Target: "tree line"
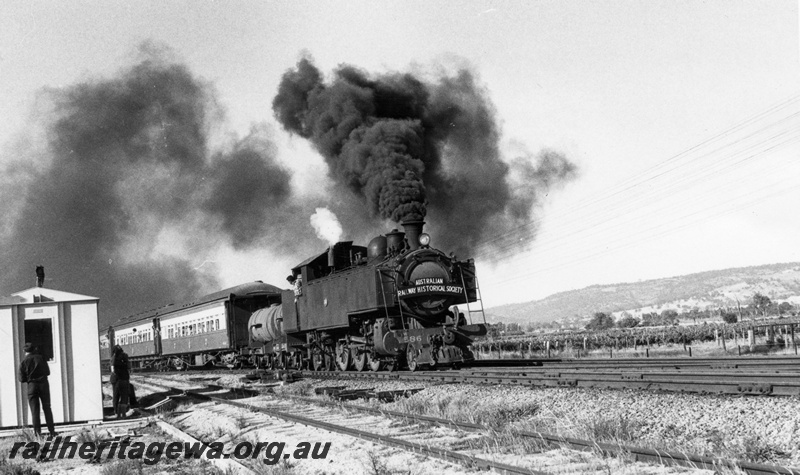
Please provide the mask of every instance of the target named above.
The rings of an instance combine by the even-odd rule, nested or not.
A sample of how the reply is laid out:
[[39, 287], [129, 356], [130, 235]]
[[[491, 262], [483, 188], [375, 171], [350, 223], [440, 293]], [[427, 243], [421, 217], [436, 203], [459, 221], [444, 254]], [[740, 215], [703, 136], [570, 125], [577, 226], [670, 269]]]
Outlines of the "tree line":
[[[763, 294], [756, 294], [746, 306], [711, 310], [694, 310], [682, 313], [670, 309], [657, 313], [644, 313], [640, 319], [624, 312], [618, 320], [606, 312], [596, 312], [584, 328], [559, 329], [545, 333], [528, 333], [517, 323], [490, 324], [487, 336], [483, 341], [475, 342], [479, 346], [489, 344], [512, 351], [543, 351], [548, 349], [559, 350], [568, 348], [583, 349], [614, 348], [672, 344], [690, 345], [694, 342], [713, 341], [717, 338], [747, 338], [747, 332], [757, 326], [762, 328], [762, 333], [767, 333], [766, 326], [779, 326], [798, 323], [799, 318], [787, 319], [786, 315], [797, 316], [797, 309], [787, 302], [776, 304]], [[787, 330], [781, 328], [771, 336], [782, 342]], [[691, 319], [698, 324], [678, 326], [678, 321]], [[708, 320], [717, 320], [720, 316], [724, 323], [708, 323]], [[764, 320], [771, 316], [776, 318]]]

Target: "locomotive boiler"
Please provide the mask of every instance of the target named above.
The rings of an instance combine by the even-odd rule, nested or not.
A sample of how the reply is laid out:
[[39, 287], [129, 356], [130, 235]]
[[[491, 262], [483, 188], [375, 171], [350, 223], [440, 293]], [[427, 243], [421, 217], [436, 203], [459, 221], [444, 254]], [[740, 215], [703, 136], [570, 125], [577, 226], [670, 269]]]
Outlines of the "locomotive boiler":
[[[249, 320], [251, 345], [263, 344], [259, 363], [267, 367], [283, 366], [324, 370], [373, 370], [407, 368], [413, 371], [423, 367], [456, 366], [474, 359], [469, 347], [473, 338], [486, 334], [486, 322], [470, 323], [469, 304], [479, 301], [474, 262], [470, 259], [462, 261], [430, 246], [430, 236], [423, 232], [423, 221], [407, 221], [402, 223], [404, 231], [394, 230], [371, 240], [367, 247], [341, 242], [295, 266], [288, 279], [294, 287], [281, 293], [282, 304], [253, 312]], [[467, 316], [458, 310], [458, 305], [466, 305]]]

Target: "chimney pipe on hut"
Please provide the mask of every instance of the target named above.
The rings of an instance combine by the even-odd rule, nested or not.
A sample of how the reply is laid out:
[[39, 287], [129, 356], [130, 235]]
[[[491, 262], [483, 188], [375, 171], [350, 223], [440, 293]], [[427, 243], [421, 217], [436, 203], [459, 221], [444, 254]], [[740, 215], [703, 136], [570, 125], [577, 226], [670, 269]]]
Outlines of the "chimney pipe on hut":
[[36, 282], [36, 286], [39, 287], [43, 287], [45, 277], [44, 268], [44, 267], [40, 265], [36, 267], [36, 275], [37, 277]]

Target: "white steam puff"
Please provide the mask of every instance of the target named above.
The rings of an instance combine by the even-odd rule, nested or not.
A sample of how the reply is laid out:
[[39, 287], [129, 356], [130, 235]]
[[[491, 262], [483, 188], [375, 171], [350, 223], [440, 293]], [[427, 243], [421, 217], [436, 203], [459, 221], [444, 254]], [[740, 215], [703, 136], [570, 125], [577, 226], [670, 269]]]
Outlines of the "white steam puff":
[[338, 242], [342, 234], [342, 228], [335, 214], [326, 208], [316, 208], [315, 213], [310, 217], [310, 221], [316, 233], [317, 237], [325, 241], [329, 244], [334, 244]]

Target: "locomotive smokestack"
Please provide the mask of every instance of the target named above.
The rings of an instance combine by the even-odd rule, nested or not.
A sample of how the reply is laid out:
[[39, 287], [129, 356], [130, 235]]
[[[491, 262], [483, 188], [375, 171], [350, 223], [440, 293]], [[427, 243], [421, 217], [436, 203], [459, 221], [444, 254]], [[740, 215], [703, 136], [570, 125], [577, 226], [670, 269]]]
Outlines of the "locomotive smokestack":
[[42, 265], [36, 267], [36, 286], [39, 287], [43, 287], [45, 277], [44, 268]]
[[424, 221], [418, 220], [409, 220], [401, 223], [404, 228], [409, 246], [412, 251], [417, 250], [420, 246], [419, 237], [422, 231], [424, 225]]

